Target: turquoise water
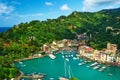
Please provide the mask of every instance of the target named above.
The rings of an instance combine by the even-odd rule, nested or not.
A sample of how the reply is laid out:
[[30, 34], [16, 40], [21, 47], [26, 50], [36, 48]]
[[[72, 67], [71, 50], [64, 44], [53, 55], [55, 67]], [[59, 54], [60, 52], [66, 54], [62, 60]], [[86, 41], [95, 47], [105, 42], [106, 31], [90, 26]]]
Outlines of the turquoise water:
[[[30, 60], [23, 61], [23, 63], [22, 64], [18, 63], [16, 63], [16, 65], [21, 71], [25, 73], [25, 75], [28, 75], [34, 73], [38, 74], [36, 73], [42, 73], [46, 74], [45, 78], [42, 80], [50, 80], [50, 78], [54, 78], [54, 80], [58, 80], [58, 78], [62, 76], [63, 78], [65, 75], [65, 66], [64, 68], [65, 61], [66, 61], [66, 65], [69, 66], [70, 64], [70, 69], [67, 68], [66, 74], [67, 72], [67, 77], [69, 76], [68, 73], [69, 73], [70, 73], [72, 77], [76, 77], [80, 80], [120, 80], [120, 67], [110, 66], [106, 68], [103, 72], [98, 71], [99, 69], [94, 70], [93, 67], [87, 68], [86, 66], [90, 65], [91, 64], [95, 62], [93, 62], [87, 63], [81, 66], [77, 64], [84, 61], [85, 60], [81, 58], [79, 59], [74, 60], [72, 56], [71, 58], [70, 56], [69, 61], [67, 61], [63, 57], [62, 58], [63, 54], [56, 54], [56, 59], [54, 60], [51, 59], [47, 56], [43, 58], [41, 58]], [[72, 54], [64, 54], [65, 57], [65, 55], [69, 55], [73, 54], [76, 58], [76, 53], [77, 53], [76, 51], [68, 52], [70, 51], [65, 51], [61, 53], [70, 53]], [[101, 66], [106, 66], [102, 64], [101, 64]], [[111, 76], [107, 74], [112, 74], [112, 76]], [[62, 52], [58, 52], [60, 53]], [[69, 72], [67, 71], [69, 70]]]

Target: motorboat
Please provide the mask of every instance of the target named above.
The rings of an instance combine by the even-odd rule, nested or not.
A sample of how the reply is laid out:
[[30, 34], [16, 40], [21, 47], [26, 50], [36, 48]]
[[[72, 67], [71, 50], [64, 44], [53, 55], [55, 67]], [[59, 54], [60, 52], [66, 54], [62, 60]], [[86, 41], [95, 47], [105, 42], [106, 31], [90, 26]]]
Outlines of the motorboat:
[[90, 68], [90, 66], [85, 66], [88, 68]]
[[68, 57], [68, 55], [65, 56]]
[[73, 57], [74, 61], [75, 60], [79, 59], [79, 57]]
[[59, 76], [59, 80], [70, 80], [68, 78], [60, 77]]
[[19, 64], [23, 64], [23, 62], [21, 61], [19, 61]]
[[55, 59], [57, 57], [52, 54], [49, 54], [49, 56], [51, 59]]
[[78, 63], [79, 66], [80, 64], [80, 66], [86, 63], [83, 62], [82, 63]]
[[49, 78], [50, 80], [54, 80], [54, 78]]
[[90, 67], [94, 66], [98, 64], [96, 61], [95, 63], [91, 64]]
[[97, 71], [103, 71], [107, 68], [104, 66], [102, 67]]
[[67, 58], [64, 60], [69, 61], [69, 59]]
[[93, 69], [96, 69], [100, 68], [100, 65], [96, 65], [98, 66], [93, 67]]
[[64, 58], [64, 56], [61, 57]]
[[73, 55], [70, 56], [73, 57]]
[[110, 76], [112, 76], [112, 73], [107, 74]]
[[[62, 80], [69, 80], [71, 78], [71, 74], [70, 65], [67, 66], [67, 62], [66, 61], [70, 62], [69, 61], [69, 59], [67, 57], [64, 61], [64, 63], [65, 75], [64, 77], [60, 77], [57, 79]], [[68, 77], [67, 79], [67, 75], [68, 73]]]

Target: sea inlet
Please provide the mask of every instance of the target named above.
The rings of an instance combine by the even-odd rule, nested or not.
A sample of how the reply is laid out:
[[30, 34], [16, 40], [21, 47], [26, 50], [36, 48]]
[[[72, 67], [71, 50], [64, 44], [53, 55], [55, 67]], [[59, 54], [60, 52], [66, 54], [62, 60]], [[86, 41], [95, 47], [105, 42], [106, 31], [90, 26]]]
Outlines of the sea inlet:
[[[83, 58], [79, 58], [77, 55], [77, 51], [61, 51], [56, 54], [55, 53], [56, 59], [51, 59], [51, 58], [47, 56], [40, 58], [33, 59], [31, 60], [26, 60], [21, 62], [17, 62], [16, 61], [15, 66], [26, 75], [30, 75], [34, 73], [35, 74], [46, 74], [46, 76], [41, 80], [58, 80], [59, 77], [65, 77], [69, 78], [74, 77], [78, 78], [78, 80], [120, 80], [120, 67], [112, 66], [108, 66], [104, 64], [102, 64], [84, 59]], [[33, 80], [31, 79], [27, 79], [23, 78], [20, 80]]]

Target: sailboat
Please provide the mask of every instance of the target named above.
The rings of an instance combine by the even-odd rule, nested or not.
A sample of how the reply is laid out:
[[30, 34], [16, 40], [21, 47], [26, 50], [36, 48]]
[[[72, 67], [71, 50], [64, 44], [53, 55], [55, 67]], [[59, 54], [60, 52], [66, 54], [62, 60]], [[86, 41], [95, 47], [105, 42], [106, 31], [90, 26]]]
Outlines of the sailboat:
[[[64, 59], [64, 65], [65, 73], [65, 77], [59, 77], [59, 80], [69, 80], [71, 77], [70, 69], [70, 65], [67, 66], [66, 60], [68, 63], [69, 61], [68, 57], [67, 59]], [[67, 73], [69, 77], [68, 79], [67, 77]], [[68, 69], [68, 74], [67, 72]]]

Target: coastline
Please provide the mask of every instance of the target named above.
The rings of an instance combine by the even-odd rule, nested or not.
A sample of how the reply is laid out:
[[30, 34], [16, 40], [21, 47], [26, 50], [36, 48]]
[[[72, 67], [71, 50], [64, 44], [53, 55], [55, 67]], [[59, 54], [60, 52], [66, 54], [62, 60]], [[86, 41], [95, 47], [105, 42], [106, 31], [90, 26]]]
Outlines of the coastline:
[[5, 32], [9, 29], [13, 27], [0, 27], [0, 33]]
[[[111, 66], [112, 65], [117, 66], [115, 64], [108, 62], [100, 62], [102, 61], [92, 59], [85, 56], [81, 56], [79, 55], [80, 58], [82, 58], [92, 61], [96, 62], [95, 61], [100, 63], [103, 64], [108, 65], [106, 66]], [[34, 59], [38, 58], [42, 58], [43, 57], [48, 56], [48, 54], [45, 54], [39, 57], [30, 56], [27, 58], [20, 59], [16, 59], [15, 62], [17, 62], [21, 61]], [[17, 80], [21, 80], [19, 79], [23, 77], [21, 76], [24, 76], [24, 73], [20, 71], [20, 75], [16, 77]], [[66, 50], [65, 48], [63, 49], [61, 49], [54, 53], [52, 54], [55, 54], [59, 52], [59, 51]], [[75, 50], [70, 48], [69, 48], [69, 50]], [[78, 52], [77, 54], [79, 54]], [[68, 48], [67, 49], [68, 51]]]
[[19, 70], [19, 74], [21, 74], [14, 79], [16, 80], [20, 80], [23, 75], [24, 77], [24, 73], [23, 72]]
[[95, 60], [87, 57], [85, 56], [79, 56], [80, 58], [84, 58], [88, 60], [92, 61], [96, 62], [95, 61], [99, 63], [104, 64], [108, 66], [112, 66], [110, 65], [114, 66], [119, 67], [120, 65], [116, 65], [115, 63], [111, 62], [106, 62], [108, 61], [103, 62], [99, 60]]

